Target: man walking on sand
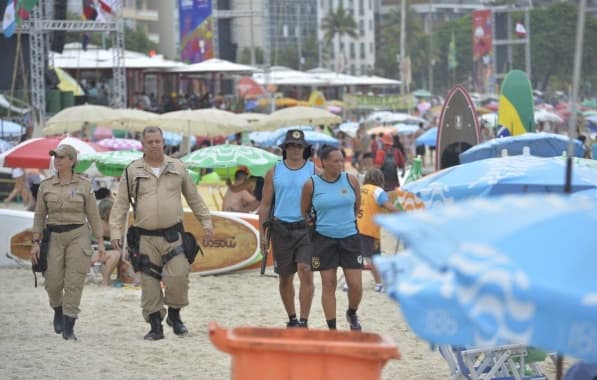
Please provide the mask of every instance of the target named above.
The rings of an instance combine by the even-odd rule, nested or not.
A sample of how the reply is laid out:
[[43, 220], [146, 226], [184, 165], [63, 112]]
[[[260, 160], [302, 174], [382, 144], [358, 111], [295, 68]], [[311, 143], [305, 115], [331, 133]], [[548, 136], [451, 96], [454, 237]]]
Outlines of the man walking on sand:
[[[283, 151], [283, 161], [277, 163], [265, 176], [261, 205], [259, 215], [262, 249], [264, 253], [267, 246], [264, 223], [268, 222], [276, 224], [276, 228], [271, 227], [271, 240], [274, 257], [274, 268], [279, 277], [279, 290], [281, 298], [289, 319], [286, 327], [308, 327], [308, 320], [314, 292], [313, 277], [310, 266], [311, 260], [311, 243], [308, 236], [307, 227], [300, 210], [300, 199], [302, 186], [315, 172], [315, 166], [312, 161], [307, 160], [310, 148], [305, 141], [303, 130], [288, 130], [285, 139], [280, 147]], [[294, 274], [298, 272], [300, 282], [299, 293], [300, 319], [297, 319], [295, 304]]]
[[[194, 215], [201, 223], [205, 239], [210, 240], [213, 234], [210, 212], [181, 161], [165, 155], [163, 133], [159, 127], [147, 127], [142, 131], [143, 157], [132, 162], [124, 171], [110, 216], [110, 235], [113, 249], [121, 249], [122, 233], [129, 206], [129, 201], [133, 200], [134, 222], [128, 231], [136, 231], [135, 245], [138, 251], [137, 269], [141, 272], [141, 283], [142, 291], [141, 300], [143, 317], [151, 326], [151, 330], [144, 336], [145, 340], [159, 340], [164, 338], [162, 320], [166, 317], [167, 324], [172, 326], [174, 333], [179, 336], [189, 333], [180, 316], [181, 308], [188, 305], [189, 274], [191, 266], [186, 256], [183, 237], [181, 192], [184, 196]], [[168, 305], [167, 316], [164, 305]], [[130, 248], [132, 239], [127, 240]], [[164, 286], [162, 291], [160, 280]]]

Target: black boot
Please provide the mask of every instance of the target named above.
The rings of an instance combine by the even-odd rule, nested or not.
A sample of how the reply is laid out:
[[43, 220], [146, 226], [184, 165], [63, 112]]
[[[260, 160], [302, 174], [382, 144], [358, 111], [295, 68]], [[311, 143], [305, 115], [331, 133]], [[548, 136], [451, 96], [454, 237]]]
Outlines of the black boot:
[[149, 322], [151, 326], [151, 329], [144, 337], [145, 340], [157, 340], [164, 339], [163, 329], [161, 321], [162, 321], [161, 315], [162, 314], [158, 311], [149, 315]]
[[74, 333], [74, 325], [76, 320], [75, 318], [64, 315], [63, 322], [64, 320], [64, 327], [63, 325], [62, 335], [65, 340], [77, 340], [77, 338]]
[[168, 311], [168, 315], [166, 321], [168, 325], [172, 327], [175, 334], [180, 336], [185, 335], [189, 332], [186, 327], [180, 318], [180, 309], [170, 308], [169, 306]]
[[57, 334], [61, 334], [63, 331], [63, 323], [64, 323], [63, 319], [63, 315], [62, 306], [57, 306], [59, 307], [54, 307], [54, 313], [53, 326], [56, 333]]

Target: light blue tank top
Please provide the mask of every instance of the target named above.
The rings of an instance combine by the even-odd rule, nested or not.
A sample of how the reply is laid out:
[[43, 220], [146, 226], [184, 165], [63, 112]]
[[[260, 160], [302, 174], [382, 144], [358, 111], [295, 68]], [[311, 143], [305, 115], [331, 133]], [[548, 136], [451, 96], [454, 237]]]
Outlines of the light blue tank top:
[[304, 220], [300, 208], [300, 202], [302, 189], [305, 182], [312, 176], [315, 171], [315, 167], [312, 161], [306, 161], [302, 168], [296, 169], [289, 169], [283, 160], [276, 164], [274, 168], [273, 178], [274, 192], [274, 216], [279, 219], [286, 222], [296, 222]]
[[342, 173], [335, 182], [328, 182], [318, 175], [313, 175], [313, 190], [312, 203], [316, 216], [316, 231], [322, 235], [332, 238], [342, 238], [354, 235], [358, 233], [356, 221], [355, 208], [356, 197], [354, 189], [349, 181], [347, 173]]

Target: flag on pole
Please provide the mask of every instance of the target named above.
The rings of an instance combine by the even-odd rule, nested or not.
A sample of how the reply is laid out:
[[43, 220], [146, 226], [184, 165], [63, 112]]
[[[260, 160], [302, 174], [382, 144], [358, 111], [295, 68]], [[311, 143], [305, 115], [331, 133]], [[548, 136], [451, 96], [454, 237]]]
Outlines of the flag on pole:
[[451, 38], [449, 45], [448, 58], [448, 69], [451, 70], [455, 69], [458, 65], [457, 59], [456, 56], [456, 46], [455, 35], [456, 34], [452, 33]]
[[525, 26], [519, 21], [517, 21], [515, 25], [515, 32], [517, 36], [521, 38], [526, 37], [527, 33]]
[[9, 0], [6, 7], [3, 17], [2, 27], [3, 29], [3, 33], [6, 38], [10, 38], [14, 34], [16, 30], [16, 22], [15, 7], [14, 0]]

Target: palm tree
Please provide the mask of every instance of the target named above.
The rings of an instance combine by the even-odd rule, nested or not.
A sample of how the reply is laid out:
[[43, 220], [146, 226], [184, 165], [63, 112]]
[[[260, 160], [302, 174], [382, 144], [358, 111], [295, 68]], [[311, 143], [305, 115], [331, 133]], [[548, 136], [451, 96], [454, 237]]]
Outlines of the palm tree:
[[352, 38], [357, 38], [357, 30], [358, 26], [351, 13], [345, 10], [341, 4], [334, 13], [334, 10], [322, 19], [321, 29], [324, 33], [324, 41], [329, 44], [337, 35], [338, 39], [338, 45], [340, 48], [340, 53], [343, 57], [343, 49], [340, 43], [343, 35], [347, 35]]

